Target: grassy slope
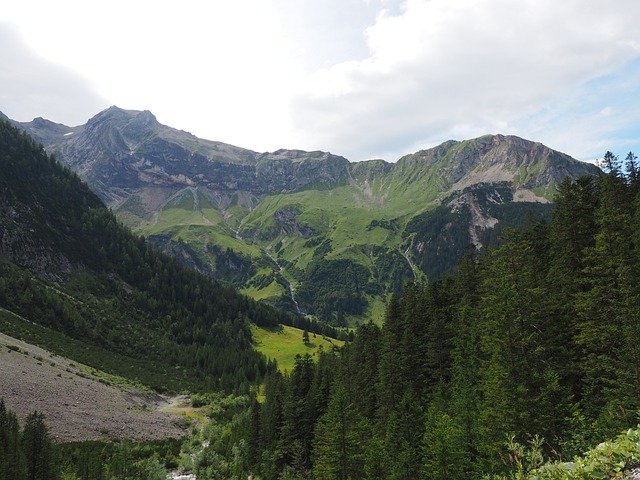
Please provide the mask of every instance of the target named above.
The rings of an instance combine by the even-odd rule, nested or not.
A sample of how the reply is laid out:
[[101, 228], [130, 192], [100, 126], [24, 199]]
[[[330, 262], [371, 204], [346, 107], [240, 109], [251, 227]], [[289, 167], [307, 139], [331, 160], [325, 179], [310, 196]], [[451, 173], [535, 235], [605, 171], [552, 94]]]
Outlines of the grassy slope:
[[[222, 214], [205, 195], [199, 191], [195, 194], [189, 189], [183, 189], [167, 202], [157, 214], [156, 221], [146, 225], [141, 223], [134, 225], [143, 235], [169, 235], [176, 240], [180, 239], [193, 246], [197, 250], [203, 250], [208, 243], [215, 244], [222, 248], [230, 248], [239, 253], [250, 257], [259, 256], [260, 252], [258, 248], [250, 246], [235, 237], [235, 233], [226, 224]], [[121, 208], [119, 215], [125, 216], [125, 212]]]
[[[96, 346], [88, 344], [72, 338], [64, 334], [39, 325], [3, 308], [0, 308], [0, 331], [6, 334], [47, 350], [55, 354], [86, 365], [104, 372], [103, 377], [110, 381], [118, 380], [113, 383], [128, 384], [142, 390], [148, 389], [136, 379], [148, 377], [148, 372], [156, 372], [159, 367], [152, 362], [141, 359], [135, 359], [114, 353]], [[167, 375], [175, 376], [175, 372], [168, 373], [164, 372], [158, 372], [160, 377]]]
[[[176, 193], [158, 213], [154, 222], [140, 222], [138, 226], [144, 235], [170, 235], [174, 240], [181, 239], [201, 253], [207, 263], [216, 261], [205, 252], [207, 245], [217, 245], [223, 249], [229, 248], [241, 255], [255, 260], [263, 259], [259, 274], [280, 274], [296, 288], [300, 272], [305, 270], [312, 258], [315, 247], [307, 247], [307, 239], [292, 234], [284, 235], [274, 219], [274, 213], [286, 206], [294, 206], [301, 212], [296, 221], [313, 229], [331, 240], [332, 250], [327, 259], [347, 259], [363, 265], [373, 272], [378, 268], [370, 254], [370, 246], [378, 246], [398, 250], [406, 248], [405, 241], [401, 234], [407, 222], [415, 215], [436, 207], [442, 193], [451, 187], [439, 172], [455, 167], [455, 156], [462, 150], [469, 147], [468, 142], [462, 142], [452, 148], [435, 163], [418, 155], [398, 163], [397, 167], [386, 173], [374, 173], [364, 165], [348, 185], [331, 189], [309, 190], [266, 197], [252, 211], [232, 202], [222, 211], [198, 189], [197, 194], [188, 188]], [[274, 281], [270, 286], [259, 288], [247, 286], [241, 291], [259, 300], [288, 296], [288, 291]], [[376, 317], [383, 308], [385, 299], [377, 296], [369, 298], [368, 318]], [[279, 273], [274, 265], [272, 271], [264, 272], [270, 262], [266, 261], [267, 253], [277, 258], [285, 270]], [[397, 231], [381, 227], [367, 228], [374, 220], [380, 222], [396, 221]], [[120, 214], [127, 219], [127, 208], [122, 208]], [[243, 238], [236, 238], [236, 227]], [[523, 177], [533, 172], [520, 172]]]
[[[205, 261], [214, 262], [205, 251], [207, 245], [217, 245], [223, 249], [230, 248], [237, 253], [256, 260], [267, 256], [267, 250], [273, 256], [277, 246], [281, 247], [276, 256], [288, 265], [281, 274], [296, 287], [296, 274], [290, 267], [303, 271], [312, 259], [314, 248], [306, 247], [307, 239], [292, 235], [282, 235], [273, 218], [274, 212], [288, 205], [296, 205], [302, 212], [295, 220], [325, 234], [331, 240], [333, 249], [327, 259], [345, 258], [375, 269], [367, 250], [371, 245], [399, 248], [402, 241], [401, 234], [379, 227], [366, 229], [373, 220], [386, 221], [400, 218], [401, 226], [415, 213], [431, 207], [438, 191], [431, 176], [414, 166], [390, 175], [356, 179], [352, 185], [339, 187], [329, 190], [311, 190], [267, 197], [249, 215], [245, 209], [232, 204], [223, 213], [199, 190], [195, 193], [187, 188], [175, 193], [156, 214], [154, 221], [140, 221], [139, 206], [145, 199], [131, 199], [118, 210], [121, 218], [145, 235], [168, 235], [175, 240], [181, 239], [201, 253]], [[274, 281], [265, 288], [245, 287], [242, 292], [260, 300], [289, 295], [288, 291]], [[384, 298], [371, 297], [367, 318], [379, 317], [384, 305]], [[242, 222], [243, 239], [237, 238], [234, 228]], [[270, 230], [278, 233], [274, 238], [268, 241], [262, 237]], [[275, 270], [266, 272], [262, 266], [258, 273], [279, 273]], [[260, 233], [253, 239], [248, 233], [256, 231]]]
[[345, 342], [316, 335], [314, 339], [314, 334], [310, 334], [310, 343], [305, 345], [302, 340], [303, 331], [299, 329], [287, 326], [283, 326], [281, 330], [268, 329], [252, 326], [252, 331], [256, 345], [256, 349], [261, 352], [267, 357], [276, 360], [281, 371], [291, 371], [295, 364], [295, 359], [296, 355], [303, 355], [307, 353], [314, 357], [320, 347], [326, 351], [336, 346], [341, 347]]

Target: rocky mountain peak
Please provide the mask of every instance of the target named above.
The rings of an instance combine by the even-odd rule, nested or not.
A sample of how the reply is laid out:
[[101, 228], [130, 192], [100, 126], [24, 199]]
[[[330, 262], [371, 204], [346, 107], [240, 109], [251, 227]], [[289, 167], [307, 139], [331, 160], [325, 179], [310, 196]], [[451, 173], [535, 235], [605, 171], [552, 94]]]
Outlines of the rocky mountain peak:
[[[529, 210], [543, 217], [549, 213], [556, 186], [566, 176], [573, 178], [598, 172], [597, 168], [532, 141], [509, 135], [488, 135], [464, 141], [452, 141], [402, 157], [396, 164], [379, 160], [351, 163], [345, 158], [328, 152], [281, 149], [271, 153], [259, 153], [219, 142], [200, 139], [189, 133], [160, 124], [150, 111], [124, 110], [114, 106], [94, 116], [86, 125], [70, 128], [40, 120], [22, 125], [27, 131], [50, 132], [40, 137], [48, 150], [82, 177], [124, 221], [189, 264], [224, 280], [232, 281], [282, 305], [301, 303], [303, 311], [330, 316], [327, 305], [346, 305], [348, 315], [361, 315], [365, 305], [381, 304], [389, 291], [400, 289], [409, 278], [435, 278], [451, 269], [470, 242], [478, 246], [493, 244], [504, 226], [517, 227]], [[341, 291], [360, 291], [363, 283], [372, 287], [353, 298], [327, 297], [325, 285], [355, 281]]]
[[538, 142], [529, 141], [516, 136], [499, 134], [487, 135], [461, 142], [451, 140], [430, 149], [424, 150], [405, 156], [398, 161], [398, 165], [407, 168], [429, 168], [437, 172], [450, 185], [452, 190], [461, 190], [473, 184], [507, 182], [512, 184], [514, 190], [529, 190], [549, 187], [558, 183], [567, 175], [574, 177], [587, 174], [593, 174], [598, 171], [597, 167], [576, 160], [567, 155], [549, 148]]

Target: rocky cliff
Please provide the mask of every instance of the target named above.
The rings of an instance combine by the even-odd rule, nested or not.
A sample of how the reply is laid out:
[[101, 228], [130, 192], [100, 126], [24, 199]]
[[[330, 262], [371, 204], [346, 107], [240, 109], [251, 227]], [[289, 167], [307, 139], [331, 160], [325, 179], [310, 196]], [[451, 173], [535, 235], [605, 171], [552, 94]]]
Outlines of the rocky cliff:
[[464, 141], [449, 141], [435, 147], [406, 155], [394, 163], [377, 160], [353, 163], [338, 155], [318, 151], [284, 150], [261, 153], [197, 137], [159, 123], [152, 113], [111, 107], [90, 119], [85, 125], [70, 127], [39, 119], [20, 125], [67, 166], [76, 171], [122, 220], [195, 268], [237, 285], [246, 293], [292, 309], [299, 299], [303, 310], [335, 320], [367, 316], [410, 279], [435, 278], [452, 269], [468, 243], [481, 248], [496, 241], [504, 225], [519, 226], [529, 211], [545, 217], [557, 185], [566, 176], [573, 178], [596, 173], [599, 169], [541, 144], [513, 136], [491, 135]]

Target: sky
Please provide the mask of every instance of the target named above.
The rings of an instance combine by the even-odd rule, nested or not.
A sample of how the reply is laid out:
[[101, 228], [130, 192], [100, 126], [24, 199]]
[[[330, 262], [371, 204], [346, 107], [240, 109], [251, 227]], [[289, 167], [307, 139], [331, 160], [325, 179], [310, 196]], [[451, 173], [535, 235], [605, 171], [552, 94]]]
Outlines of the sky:
[[463, 140], [487, 134], [508, 134], [534, 140], [579, 159], [592, 161], [611, 151], [623, 159], [630, 150], [640, 156], [640, 3], [636, 0], [186, 0], [93, 0], [27, 0], [15, 1], [1, 0], [0, 15], [0, 110], [14, 120], [25, 121], [40, 117], [75, 127], [111, 105], [134, 110], [150, 110], [161, 123], [207, 138], [264, 153], [282, 148], [327, 151], [355, 161], [378, 158], [393, 162], [408, 153], [435, 146], [449, 139]]

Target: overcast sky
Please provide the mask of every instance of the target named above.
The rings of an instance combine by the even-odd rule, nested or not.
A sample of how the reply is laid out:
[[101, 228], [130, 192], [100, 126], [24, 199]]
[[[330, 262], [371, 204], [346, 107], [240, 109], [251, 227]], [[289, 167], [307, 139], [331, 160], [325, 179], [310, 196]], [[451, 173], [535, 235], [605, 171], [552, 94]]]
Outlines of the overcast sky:
[[0, 110], [13, 119], [27, 121], [39, 116], [74, 127], [109, 106], [152, 111], [160, 122], [205, 137], [261, 152], [285, 148], [329, 151], [355, 161], [374, 158], [396, 161], [400, 156], [453, 139], [462, 140], [490, 133], [512, 134], [540, 142], [583, 160], [601, 158], [608, 149], [624, 158], [629, 150], [640, 156], [640, 3], [636, 0], [210, 0], [153, 1], [19, 0], [0, 7]]

